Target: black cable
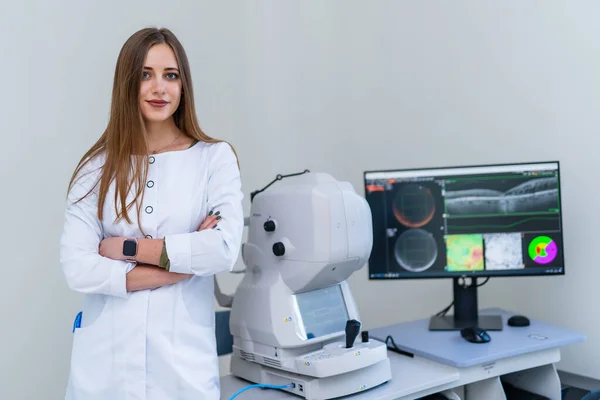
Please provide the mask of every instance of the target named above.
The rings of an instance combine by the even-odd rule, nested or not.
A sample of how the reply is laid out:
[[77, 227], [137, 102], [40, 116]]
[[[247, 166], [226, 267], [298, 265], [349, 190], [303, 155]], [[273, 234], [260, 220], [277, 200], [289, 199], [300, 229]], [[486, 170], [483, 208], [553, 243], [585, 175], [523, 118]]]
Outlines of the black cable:
[[[391, 335], [388, 335], [385, 341], [386, 347], [391, 350], [398, 353], [409, 357], [414, 358], [414, 354], [408, 352], [400, 349], [397, 347]], [[389, 348], [388, 341], [391, 341], [393, 347]]]
[[271, 182], [261, 189], [256, 190], [252, 192], [251, 193], [250, 199], [252, 203], [252, 201], [256, 195], [262, 192], [276, 182], [281, 180], [284, 178], [296, 176], [311, 172], [307, 168], [303, 171], [298, 173], [294, 173], [288, 174], [287, 175], [277, 174], [275, 179], [271, 181]]
[[478, 287], [485, 285], [488, 281], [489, 281], [490, 277], [487, 277], [484, 282], [475, 286]]
[[452, 307], [454, 304], [454, 300], [453, 302], [452, 302], [445, 308], [436, 314], [437, 317], [440, 317], [445, 316]]

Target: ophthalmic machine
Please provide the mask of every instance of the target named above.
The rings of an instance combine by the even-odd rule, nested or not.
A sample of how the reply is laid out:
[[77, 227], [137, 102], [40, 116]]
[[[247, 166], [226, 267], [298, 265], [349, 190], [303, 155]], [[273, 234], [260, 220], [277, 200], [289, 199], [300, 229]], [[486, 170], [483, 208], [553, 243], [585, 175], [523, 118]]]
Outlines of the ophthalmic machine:
[[233, 352], [231, 360], [231, 373], [248, 381], [272, 385], [295, 384], [285, 390], [308, 399], [326, 399], [344, 396], [372, 388], [390, 380], [391, 373], [386, 344], [359, 334], [361, 325], [358, 310], [347, 282], [349, 276], [366, 265], [373, 243], [371, 211], [365, 199], [357, 194], [349, 183], [338, 181], [328, 174], [306, 172], [279, 177], [264, 189], [252, 193], [251, 212], [248, 221], [248, 239], [241, 249], [246, 272], [234, 295], [231, 311], [230, 327], [233, 338]]

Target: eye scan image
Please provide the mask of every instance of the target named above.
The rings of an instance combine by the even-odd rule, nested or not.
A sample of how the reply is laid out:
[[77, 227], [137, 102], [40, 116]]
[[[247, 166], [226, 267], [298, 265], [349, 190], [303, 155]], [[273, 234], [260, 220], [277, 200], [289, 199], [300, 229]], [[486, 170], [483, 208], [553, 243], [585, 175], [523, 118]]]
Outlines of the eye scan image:
[[529, 212], [537, 211], [542, 212], [558, 208], [558, 179], [555, 175], [551, 177], [496, 180], [497, 179], [474, 180], [467, 182], [459, 182], [447, 185], [445, 195], [446, 212], [450, 214], [483, 214]]

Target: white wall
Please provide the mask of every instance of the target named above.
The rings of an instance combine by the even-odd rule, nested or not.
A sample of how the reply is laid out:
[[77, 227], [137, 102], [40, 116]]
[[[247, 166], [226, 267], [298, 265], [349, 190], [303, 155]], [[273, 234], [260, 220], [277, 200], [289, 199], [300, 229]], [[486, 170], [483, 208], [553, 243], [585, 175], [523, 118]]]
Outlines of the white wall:
[[[362, 171], [367, 169], [560, 159], [563, 170], [563, 198], [567, 273], [565, 277], [492, 280], [480, 290], [482, 306], [499, 306], [576, 329], [588, 334], [588, 342], [565, 349], [560, 369], [600, 379], [600, 326], [595, 295], [600, 276], [594, 253], [600, 216], [595, 211], [599, 191], [597, 154], [600, 119], [600, 3], [592, 1], [460, 1], [378, 2], [354, 1], [254, 2], [164, 1], [92, 2], [32, 0], [0, 3], [0, 115], [2, 119], [1, 193], [2, 229], [0, 235], [4, 264], [0, 334], [0, 398], [61, 398], [68, 368], [72, 320], [78, 308], [79, 296], [68, 291], [58, 266], [58, 246], [66, 186], [78, 158], [94, 142], [106, 124], [114, 63], [122, 42], [137, 29], [156, 24], [171, 27], [181, 38], [191, 58], [200, 120], [207, 133], [232, 141], [239, 152], [246, 195], [270, 181], [275, 175], [309, 169], [329, 172], [339, 179], [348, 180], [362, 193]], [[429, 316], [450, 302], [451, 288], [449, 281], [368, 282], [366, 269], [350, 278], [366, 327]], [[240, 276], [220, 276], [226, 290], [233, 290]]]

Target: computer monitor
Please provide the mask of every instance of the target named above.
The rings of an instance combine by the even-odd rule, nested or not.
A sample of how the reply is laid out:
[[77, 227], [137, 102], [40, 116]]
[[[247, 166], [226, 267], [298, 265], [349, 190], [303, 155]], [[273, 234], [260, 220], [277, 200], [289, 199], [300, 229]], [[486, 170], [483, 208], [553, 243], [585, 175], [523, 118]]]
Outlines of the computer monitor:
[[477, 295], [477, 278], [562, 275], [564, 271], [559, 161], [527, 163], [370, 171], [364, 172], [365, 196], [372, 212], [373, 230], [373, 247], [368, 264], [369, 280], [379, 280], [441, 278], [453, 278], [454, 315], [433, 316], [430, 323], [430, 330], [454, 330], [475, 325], [487, 330], [502, 330], [501, 316], [478, 316]]

